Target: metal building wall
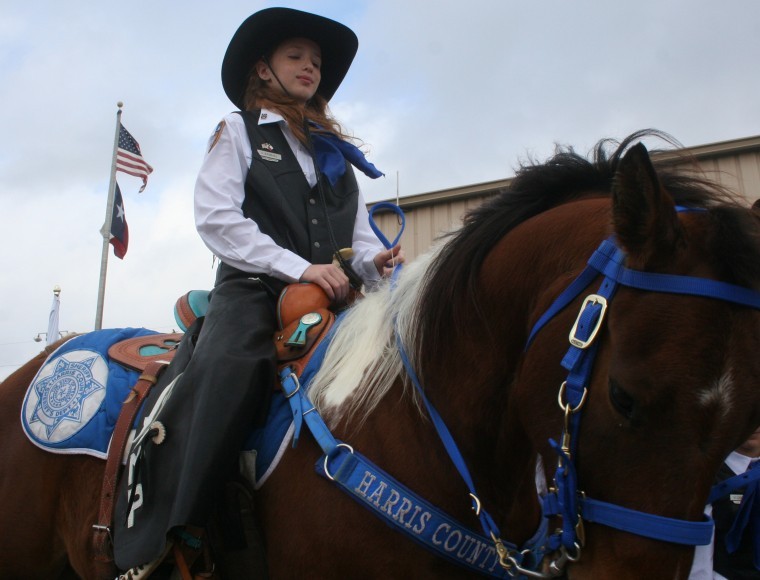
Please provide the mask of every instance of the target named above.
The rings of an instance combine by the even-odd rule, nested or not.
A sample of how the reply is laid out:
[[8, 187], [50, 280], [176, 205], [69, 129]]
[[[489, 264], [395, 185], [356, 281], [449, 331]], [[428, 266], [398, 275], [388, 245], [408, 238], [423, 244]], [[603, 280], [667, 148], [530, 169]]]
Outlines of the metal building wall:
[[[432, 204], [405, 207], [403, 199], [400, 204], [405, 214], [406, 225], [401, 242], [408, 261], [425, 252], [442, 236], [451, 231], [458, 229], [466, 212], [480, 204], [495, 193], [489, 193], [476, 196], [472, 196], [462, 199], [451, 199]], [[376, 213], [374, 219], [388, 240], [393, 240], [397, 235], [400, 229], [400, 220], [395, 214], [387, 213]]]
[[760, 197], [760, 152], [747, 152], [732, 156], [726, 156], [710, 159], [704, 159], [700, 163], [706, 175], [711, 179], [732, 190], [742, 194], [751, 203]]

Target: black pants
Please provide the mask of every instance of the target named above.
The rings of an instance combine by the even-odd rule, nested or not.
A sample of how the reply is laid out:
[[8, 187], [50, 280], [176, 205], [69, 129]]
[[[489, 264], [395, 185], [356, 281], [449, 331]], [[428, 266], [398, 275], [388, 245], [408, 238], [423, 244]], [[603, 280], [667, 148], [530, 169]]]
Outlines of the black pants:
[[[221, 486], [237, 465], [240, 450], [249, 431], [266, 417], [270, 395], [276, 380], [276, 353], [271, 339], [276, 328], [275, 297], [270, 287], [260, 280], [243, 277], [231, 269], [221, 269], [192, 355], [157, 417], [166, 427], [166, 439], [161, 445], [144, 445], [136, 482], [141, 485], [141, 506], [126, 511], [117, 509], [115, 536], [116, 563], [122, 570], [153, 560], [161, 553], [167, 532], [176, 526], [186, 525], [205, 526]], [[152, 393], [145, 409], [150, 409], [159, 395], [158, 391]], [[134, 523], [130, 526], [124, 520], [130, 510]], [[121, 493], [118, 502], [124, 503]]]

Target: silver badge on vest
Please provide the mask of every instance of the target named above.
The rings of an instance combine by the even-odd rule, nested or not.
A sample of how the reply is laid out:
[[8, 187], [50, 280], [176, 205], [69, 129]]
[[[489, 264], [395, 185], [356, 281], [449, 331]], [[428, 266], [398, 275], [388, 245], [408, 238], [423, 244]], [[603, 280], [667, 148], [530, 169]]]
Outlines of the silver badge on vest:
[[274, 152], [274, 147], [269, 143], [262, 143], [259, 150], [257, 148], [257, 152], [262, 159], [266, 161], [277, 162], [282, 161], [282, 155]]

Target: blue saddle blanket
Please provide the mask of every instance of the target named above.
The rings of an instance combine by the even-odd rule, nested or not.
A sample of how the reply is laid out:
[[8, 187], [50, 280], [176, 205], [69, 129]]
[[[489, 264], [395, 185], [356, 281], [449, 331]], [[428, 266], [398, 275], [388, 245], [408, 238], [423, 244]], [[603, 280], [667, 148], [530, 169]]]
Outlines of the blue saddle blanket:
[[121, 328], [96, 331], [77, 336], [64, 343], [51, 354], [39, 370], [27, 391], [22, 407], [22, 427], [32, 443], [48, 451], [70, 454], [86, 454], [106, 459], [111, 437], [123, 403], [139, 377], [139, 372], [126, 368], [108, 358], [107, 351], [113, 344], [130, 338], [156, 334], [155, 331], [142, 328]]
[[[27, 391], [22, 407], [22, 427], [32, 443], [48, 451], [66, 454], [86, 454], [105, 459], [113, 432], [123, 403], [141, 374], [108, 359], [107, 351], [113, 344], [127, 339], [157, 333], [143, 328], [125, 328], [95, 331], [75, 337], [63, 344], [50, 355], [38, 372]], [[252, 431], [245, 443], [243, 450], [250, 464], [246, 471], [257, 474], [253, 479], [259, 487], [286, 449], [292, 430], [293, 419], [289, 405], [281, 391], [277, 390], [272, 397], [267, 421], [264, 427]], [[321, 365], [328, 345], [340, 319], [340, 316], [328, 335], [318, 346], [300, 378], [302, 388], [306, 389]]]

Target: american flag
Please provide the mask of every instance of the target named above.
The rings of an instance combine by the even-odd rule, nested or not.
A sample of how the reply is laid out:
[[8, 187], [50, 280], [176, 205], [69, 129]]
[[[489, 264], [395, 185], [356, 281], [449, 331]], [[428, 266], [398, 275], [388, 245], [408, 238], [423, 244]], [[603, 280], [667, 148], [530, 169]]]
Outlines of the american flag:
[[126, 220], [123, 199], [117, 182], [115, 185], [115, 195], [111, 223], [111, 229], [109, 242], [113, 247], [114, 255], [120, 259], [123, 259], [127, 251], [129, 238], [129, 234], [128, 225]]
[[149, 174], [154, 170], [143, 158], [140, 150], [140, 146], [130, 133], [120, 124], [119, 138], [116, 161], [116, 170], [138, 177], [142, 178], [143, 184], [139, 191], [142, 192], [145, 188]]

